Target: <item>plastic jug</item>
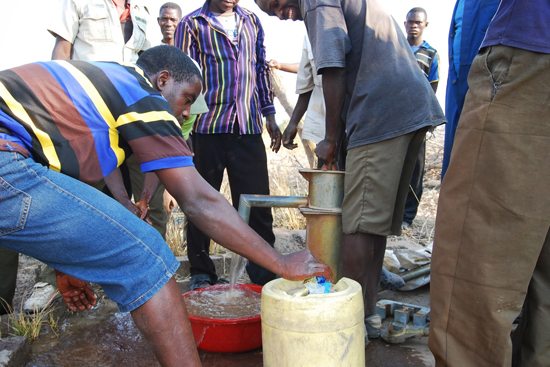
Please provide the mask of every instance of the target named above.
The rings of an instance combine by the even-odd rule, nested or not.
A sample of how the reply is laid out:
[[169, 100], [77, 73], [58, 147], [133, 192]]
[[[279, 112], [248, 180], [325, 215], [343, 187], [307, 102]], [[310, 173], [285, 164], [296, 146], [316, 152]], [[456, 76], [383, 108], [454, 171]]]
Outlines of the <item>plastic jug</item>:
[[334, 287], [334, 292], [326, 294], [307, 295], [307, 290], [301, 281], [296, 282], [279, 279], [267, 283], [262, 290], [261, 318], [262, 322], [263, 367], [309, 367], [365, 367], [365, 333], [363, 300], [360, 284], [348, 278], [342, 278]]

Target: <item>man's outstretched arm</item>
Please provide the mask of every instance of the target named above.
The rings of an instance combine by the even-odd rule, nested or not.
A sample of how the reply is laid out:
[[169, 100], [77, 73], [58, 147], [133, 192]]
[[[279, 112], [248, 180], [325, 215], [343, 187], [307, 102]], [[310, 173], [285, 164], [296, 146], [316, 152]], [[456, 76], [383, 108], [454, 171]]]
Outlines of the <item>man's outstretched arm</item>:
[[289, 280], [302, 280], [315, 275], [324, 275], [328, 280], [333, 280], [333, 273], [327, 265], [319, 263], [313, 256], [309, 250], [302, 251], [287, 255], [282, 255], [278, 253], [252, 229], [244, 221], [237, 212], [221, 194], [210, 186], [200, 175], [194, 167], [183, 167], [156, 171], [157, 175], [168, 191], [176, 200], [183, 211], [192, 222], [207, 235], [223, 246], [243, 256], [257, 264]]

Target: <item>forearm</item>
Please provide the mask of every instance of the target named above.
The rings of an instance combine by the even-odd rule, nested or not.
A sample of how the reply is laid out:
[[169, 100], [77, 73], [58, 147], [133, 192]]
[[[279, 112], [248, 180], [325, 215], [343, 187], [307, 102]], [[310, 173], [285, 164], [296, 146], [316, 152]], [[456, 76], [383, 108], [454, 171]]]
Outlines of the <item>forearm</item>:
[[106, 185], [109, 189], [115, 200], [124, 205], [128, 205], [131, 201], [125, 188], [123, 181], [122, 174], [119, 168], [117, 168], [104, 179]]
[[297, 63], [279, 63], [276, 68], [276, 69], [287, 72], [292, 73], [298, 73], [299, 65], [301, 64]]
[[254, 231], [244, 221], [224, 197], [204, 180], [192, 166], [182, 168], [170, 169], [155, 171], [169, 192], [176, 200], [187, 217], [202, 231], [208, 236], [223, 246], [243, 256], [257, 264], [275, 273], [282, 275], [283, 271], [282, 255], [278, 254], [273, 248]]
[[297, 126], [300, 121], [307, 110], [309, 103], [311, 97], [312, 91], [310, 91], [299, 95], [297, 102], [289, 122], [289, 126], [290, 125], [292, 124]]
[[68, 41], [59, 36], [56, 36], [56, 42], [53, 50], [51, 59], [54, 60], [68, 60], [71, 58], [72, 44]]
[[139, 201], [144, 201], [148, 206], [161, 183], [159, 179], [155, 173], [151, 172], [147, 172], [145, 175], [143, 189]]
[[322, 80], [323, 84], [323, 91], [326, 108], [326, 127], [325, 140], [331, 143], [336, 143], [338, 133], [338, 129], [341, 119], [342, 112], [346, 94], [346, 71], [342, 68], [327, 68], [323, 70], [323, 76]]

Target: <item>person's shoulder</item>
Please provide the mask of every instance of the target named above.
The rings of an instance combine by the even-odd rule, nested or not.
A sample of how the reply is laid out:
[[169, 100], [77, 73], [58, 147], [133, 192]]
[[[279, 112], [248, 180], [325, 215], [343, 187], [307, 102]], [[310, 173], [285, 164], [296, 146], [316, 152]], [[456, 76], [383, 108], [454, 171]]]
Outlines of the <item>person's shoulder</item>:
[[249, 10], [238, 5], [234, 8], [237, 14], [242, 17], [250, 19], [256, 28], [263, 28], [259, 17], [253, 12]]
[[72, 1], [67, 1], [59, 2], [59, 6], [65, 8], [63, 9], [67, 9], [71, 7], [71, 2], [75, 8], [78, 9], [84, 9], [85, 7], [89, 7], [93, 8], [94, 4], [93, 0], [70, 0]]
[[259, 17], [253, 12], [246, 8], [236, 5], [234, 9], [236, 13], [240, 16], [249, 17], [251, 17], [259, 21]]
[[139, 9], [145, 11], [150, 14], [152, 14], [149, 4], [147, 1], [137, 0], [132, 0], [132, 4], [131, 4], [135, 9]]
[[342, 0], [300, 0], [302, 1], [298, 1], [300, 8], [306, 10], [307, 12], [315, 10], [318, 8], [322, 9], [325, 8], [341, 8], [342, 6]]
[[424, 41], [423, 40], [423, 44], [420, 47], [424, 48], [432, 52], [437, 53], [437, 50], [431, 46], [428, 42]]
[[184, 16], [183, 16], [182, 20], [185, 19], [187, 19], [195, 17], [201, 14], [202, 7], [197, 9], [191, 12]]
[[203, 16], [207, 16], [207, 12], [208, 8], [204, 5], [202, 7], [198, 8], [191, 12], [186, 15], [183, 16], [181, 21], [184, 22], [202, 15]]

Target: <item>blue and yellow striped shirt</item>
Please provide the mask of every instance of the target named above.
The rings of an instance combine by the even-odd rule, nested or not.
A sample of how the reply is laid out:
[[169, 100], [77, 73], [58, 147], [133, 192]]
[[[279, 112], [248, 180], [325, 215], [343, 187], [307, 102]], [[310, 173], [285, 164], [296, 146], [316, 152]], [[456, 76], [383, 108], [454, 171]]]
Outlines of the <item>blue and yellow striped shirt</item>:
[[200, 64], [204, 79], [204, 95], [210, 111], [200, 116], [195, 123], [194, 132], [204, 134], [231, 133], [236, 119], [238, 121], [240, 134], [260, 134], [263, 130], [263, 116], [275, 113], [269, 68], [266, 59], [266, 53], [264, 45], [264, 31], [257, 16], [251, 12], [238, 6], [233, 9], [238, 16], [238, 42], [235, 46], [225, 33], [220, 23], [209, 9], [208, 0], [203, 7], [184, 17], [176, 29], [175, 44]]
[[193, 165], [191, 153], [181, 134], [181, 129], [167, 101], [152, 86], [142, 68], [132, 64], [123, 65], [113, 62], [51, 61], [25, 65], [0, 72], [0, 150], [7, 150], [13, 145], [23, 147], [35, 161], [84, 182], [94, 184], [109, 174], [124, 161], [125, 157], [133, 152], [140, 163], [144, 172], [160, 169], [189, 166]]

